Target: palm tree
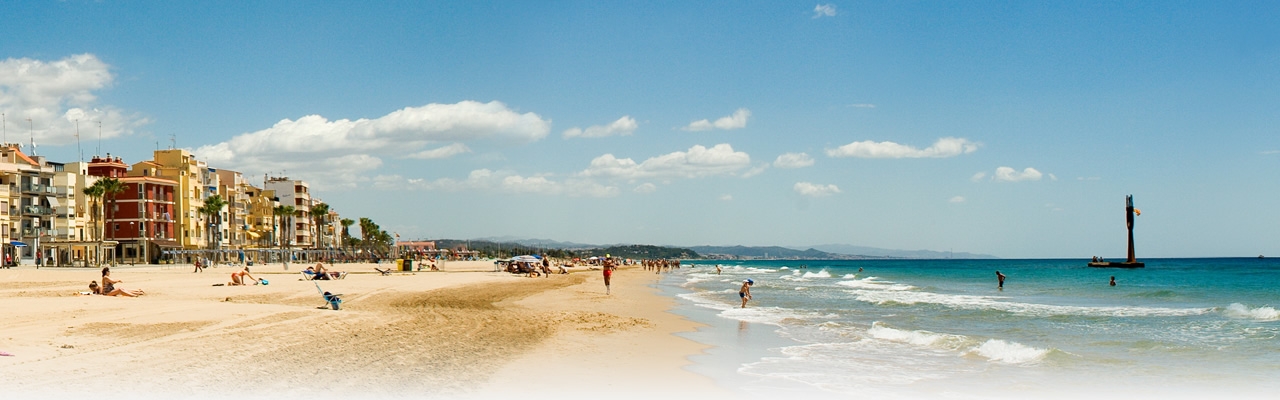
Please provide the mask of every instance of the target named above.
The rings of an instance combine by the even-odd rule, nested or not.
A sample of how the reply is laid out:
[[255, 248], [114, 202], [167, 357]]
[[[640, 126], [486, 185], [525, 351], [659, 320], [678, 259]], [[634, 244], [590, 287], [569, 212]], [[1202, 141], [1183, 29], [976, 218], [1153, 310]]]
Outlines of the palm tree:
[[321, 248], [321, 238], [323, 237], [322, 226], [322, 221], [326, 220], [330, 211], [330, 206], [326, 203], [317, 203], [311, 207], [311, 216], [313, 220], [313, 224], [316, 228], [316, 240], [314, 240], [314, 244], [317, 249]]
[[349, 232], [349, 227], [355, 223], [355, 221], [347, 218], [340, 219], [340, 223], [343, 227], [342, 232], [342, 246], [345, 248], [351, 239]]
[[209, 241], [208, 247], [213, 250], [220, 241], [215, 240], [214, 229], [220, 229], [220, 220], [222, 208], [227, 205], [227, 201], [220, 196], [215, 194], [209, 197], [204, 200], [204, 205], [198, 209], [198, 212], [206, 217], [206, 232], [209, 233], [208, 239]]
[[107, 219], [109, 225], [113, 226], [111, 233], [111, 238], [116, 239], [114, 226], [115, 218], [115, 214], [117, 206], [117, 195], [127, 190], [127, 186], [116, 178], [109, 177], [100, 179], [94, 186], [101, 185], [103, 195], [107, 200], [111, 212]]
[[98, 253], [95, 261], [99, 267], [101, 264], [101, 256], [102, 238], [99, 214], [101, 213], [101, 202], [105, 191], [101, 183], [103, 180], [97, 180], [94, 184], [83, 189], [83, 193], [91, 199], [90, 210], [93, 229], [92, 228], [93, 239], [99, 243], [98, 247]]

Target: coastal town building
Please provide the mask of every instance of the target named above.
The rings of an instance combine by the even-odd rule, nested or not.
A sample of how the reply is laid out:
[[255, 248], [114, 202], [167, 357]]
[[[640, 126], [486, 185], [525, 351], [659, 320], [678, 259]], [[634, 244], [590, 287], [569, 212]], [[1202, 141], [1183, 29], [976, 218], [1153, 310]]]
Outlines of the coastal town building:
[[206, 192], [205, 185], [208, 180], [208, 168], [205, 162], [197, 160], [189, 151], [182, 149], [167, 149], [153, 151], [153, 161], [157, 166], [157, 176], [173, 180], [177, 183], [174, 198], [175, 239], [183, 249], [205, 249], [207, 244], [206, 226], [202, 226], [201, 217], [198, 210], [202, 207]]
[[[12, 262], [27, 264], [43, 263], [53, 252], [46, 249], [41, 249], [39, 245], [42, 240], [47, 244], [53, 237], [55, 224], [54, 211], [55, 205], [65, 202], [66, 194], [64, 190], [60, 198], [54, 182], [54, 174], [63, 168], [63, 164], [46, 162], [43, 157], [26, 155], [18, 144], [6, 144], [0, 151], [0, 162], [4, 183], [8, 190], [3, 196], [5, 202], [3, 206], [7, 210], [8, 236], [4, 250], [6, 257], [10, 257]], [[69, 236], [76, 227], [67, 225], [62, 227]]]
[[281, 223], [287, 227], [286, 247], [305, 248], [313, 246], [313, 228], [310, 215], [310, 209], [312, 202], [308, 184], [304, 181], [298, 180], [291, 180], [287, 177], [269, 177], [264, 185], [264, 189], [273, 190], [279, 203], [284, 206], [292, 206], [297, 214], [291, 217], [286, 216], [287, 223]]
[[230, 249], [247, 249], [252, 242], [248, 234], [249, 192], [251, 188], [247, 180], [240, 172], [224, 169], [217, 169], [216, 172], [218, 180], [217, 193], [227, 203], [224, 208], [221, 227], [222, 233], [221, 248]]

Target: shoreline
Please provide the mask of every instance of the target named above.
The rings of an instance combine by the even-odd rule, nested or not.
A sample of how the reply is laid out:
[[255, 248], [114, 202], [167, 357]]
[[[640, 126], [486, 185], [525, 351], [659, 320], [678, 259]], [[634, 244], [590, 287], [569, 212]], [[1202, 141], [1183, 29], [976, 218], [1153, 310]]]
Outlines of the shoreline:
[[676, 300], [660, 296], [648, 274], [634, 266], [617, 271], [612, 295], [605, 296], [598, 270], [535, 279], [492, 271], [492, 262], [448, 262], [440, 272], [376, 274], [373, 264], [337, 264], [333, 268], [350, 272], [347, 279], [317, 282], [325, 290], [345, 294], [341, 311], [316, 309], [324, 303], [312, 282], [303, 281], [294, 264], [285, 272], [280, 264], [251, 267], [254, 276], [270, 280], [269, 286], [214, 287], [228, 280], [232, 268], [216, 267], [194, 274], [190, 265], [121, 266], [112, 270], [123, 288], [147, 290], [145, 297], [127, 298], [77, 295], [99, 277], [98, 268], [0, 268], [0, 295], [8, 315], [0, 350], [14, 355], [0, 358], [0, 382], [16, 398], [101, 394], [104, 387], [129, 387], [128, 394], [206, 398], [385, 398], [418, 397], [481, 399], [510, 397], [583, 398], [609, 392], [611, 397], [682, 393], [723, 397], [729, 393], [707, 377], [688, 371], [689, 357], [703, 353], [707, 347], [675, 334], [694, 330], [699, 325], [671, 312]]

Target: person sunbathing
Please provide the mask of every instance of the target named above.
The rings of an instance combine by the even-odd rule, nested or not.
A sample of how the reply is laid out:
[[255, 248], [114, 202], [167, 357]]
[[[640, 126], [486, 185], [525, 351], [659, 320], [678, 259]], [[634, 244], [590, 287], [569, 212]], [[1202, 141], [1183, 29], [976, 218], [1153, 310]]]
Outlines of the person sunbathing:
[[111, 277], [109, 267], [104, 267], [102, 271], [102, 287], [100, 293], [106, 296], [119, 296], [134, 297], [146, 294], [141, 290], [126, 290], [115, 286], [116, 284], [124, 282], [122, 280], [118, 280]]

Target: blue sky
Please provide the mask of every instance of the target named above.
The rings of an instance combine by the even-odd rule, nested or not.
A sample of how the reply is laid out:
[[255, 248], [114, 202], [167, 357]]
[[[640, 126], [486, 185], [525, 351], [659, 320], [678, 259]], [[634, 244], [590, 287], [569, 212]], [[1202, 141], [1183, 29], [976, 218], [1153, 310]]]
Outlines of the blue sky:
[[238, 170], [259, 181], [264, 173], [308, 180], [314, 192], [348, 218], [369, 217], [405, 238], [520, 236], [593, 243], [801, 246], [834, 243], [890, 248], [966, 251], [1008, 257], [1120, 257], [1124, 253], [1123, 198], [1130, 193], [1143, 213], [1136, 223], [1140, 257], [1280, 255], [1280, 6], [1267, 2], [640, 2], [271, 2], [240, 4], [171, 2], [67, 1], [0, 5], [0, 105], [10, 142], [37, 141], [37, 153], [67, 163], [79, 159], [74, 133], [79, 118], [83, 154], [110, 153], [134, 162], [148, 158], [156, 146], [189, 148], [214, 167]]

